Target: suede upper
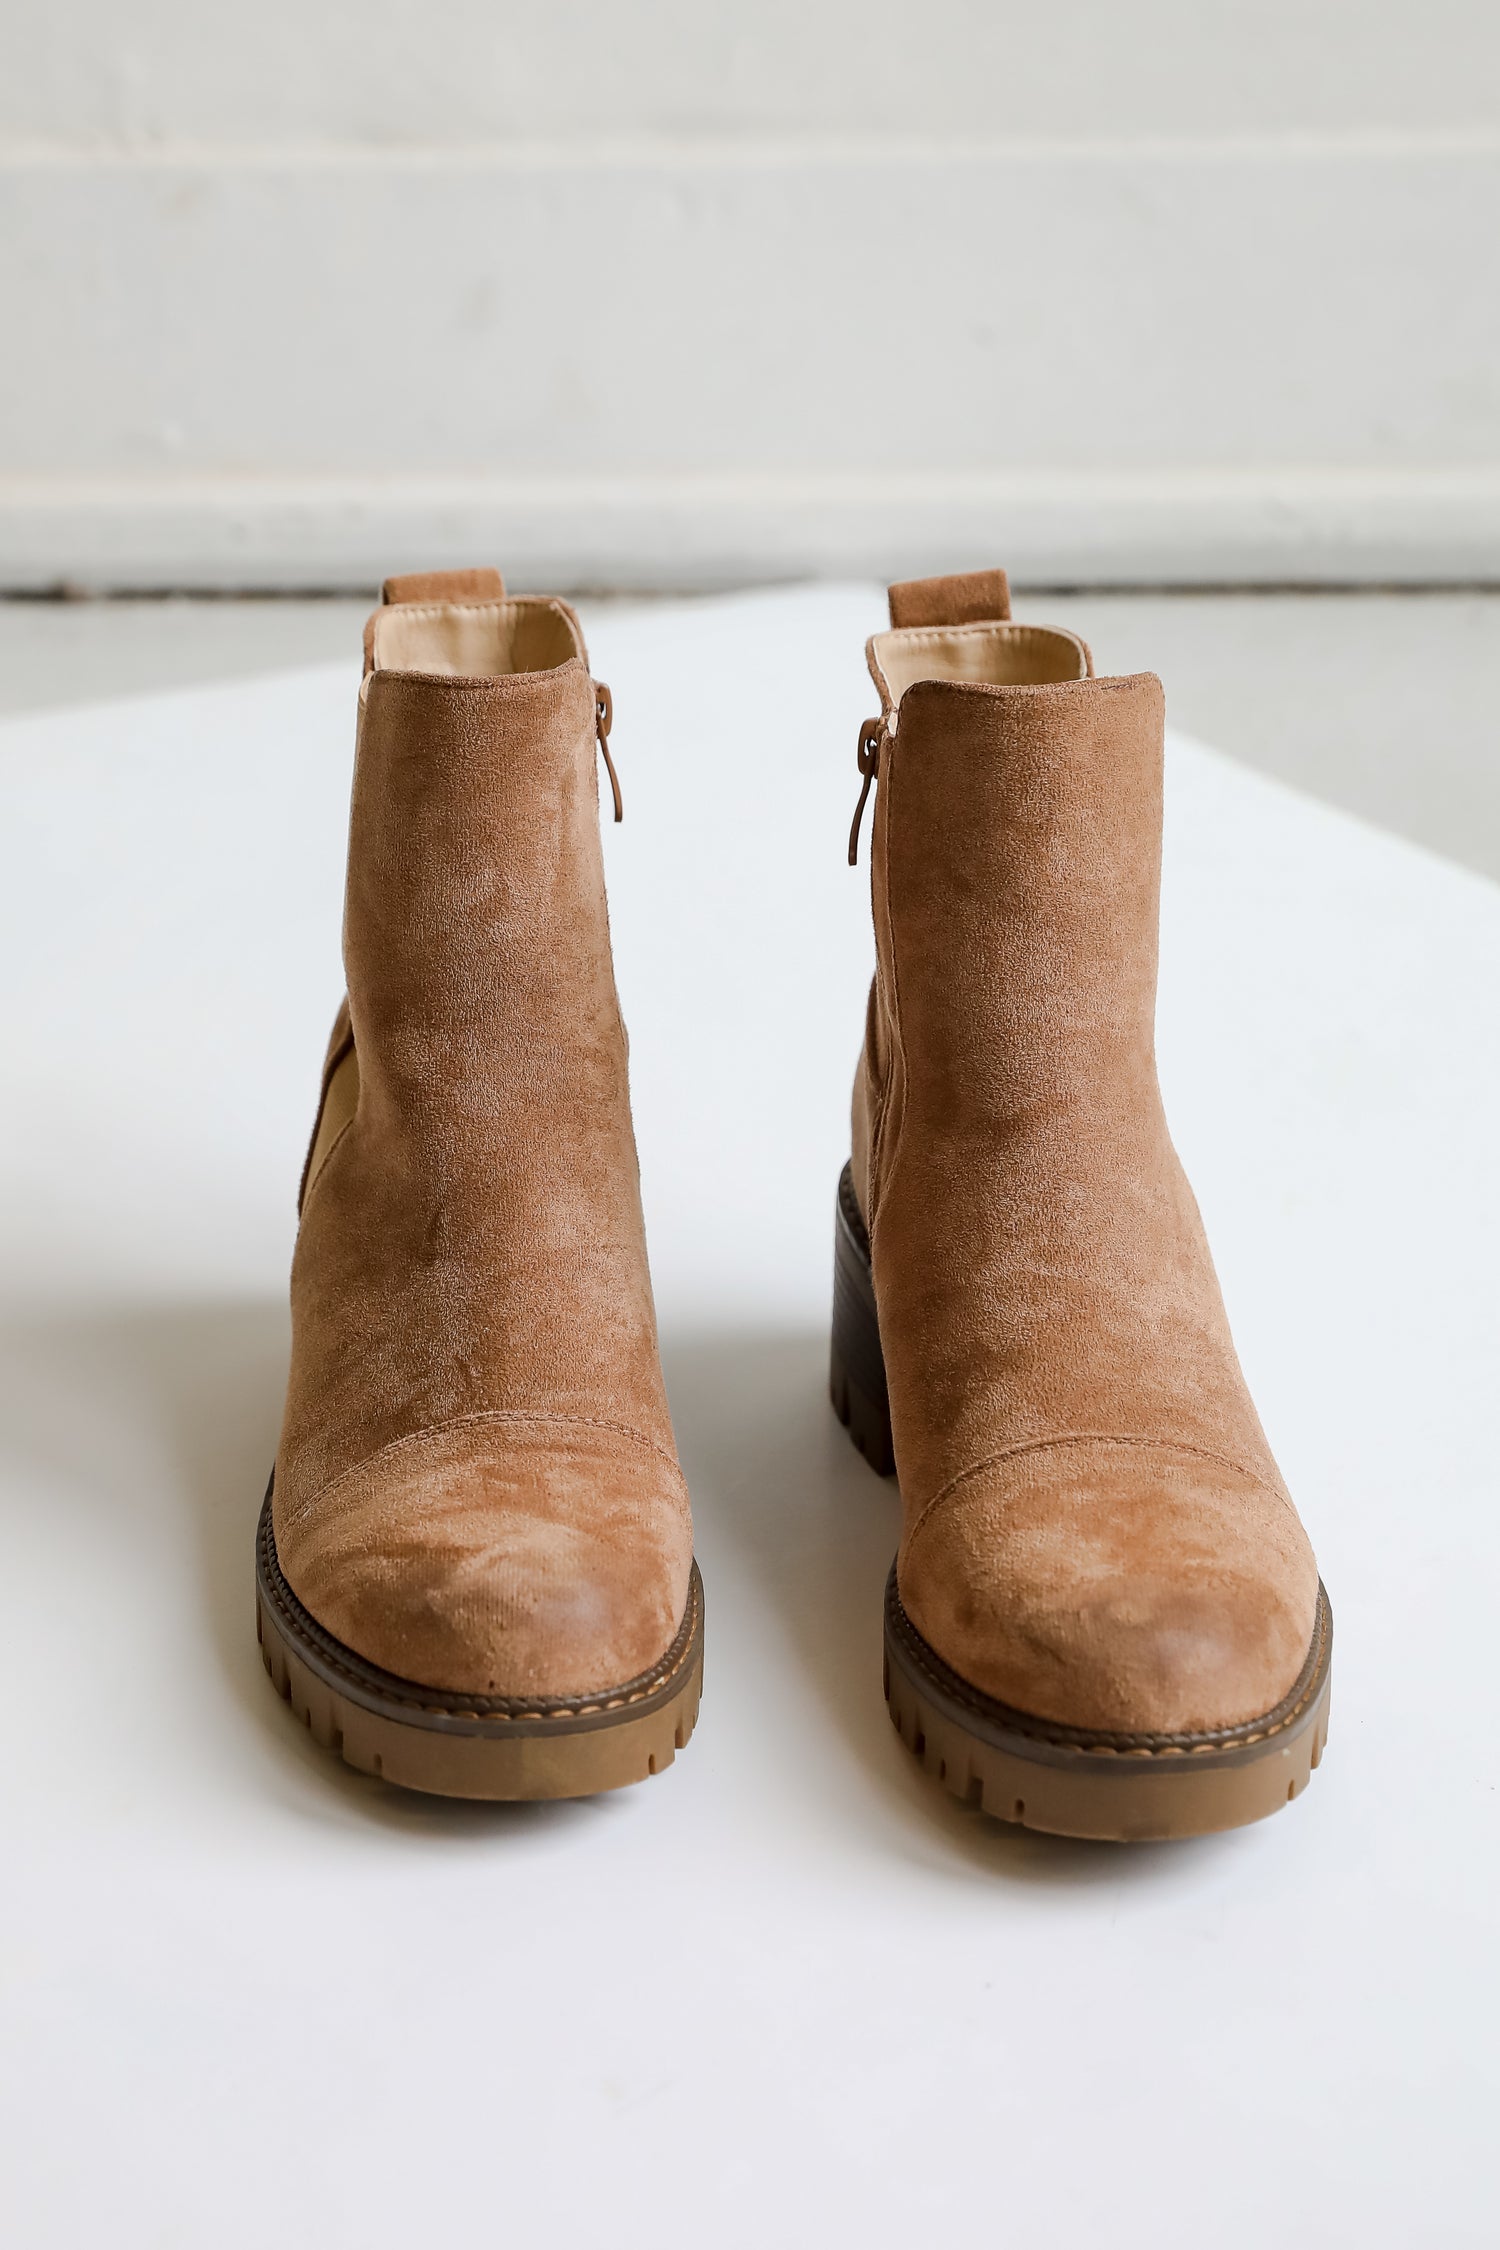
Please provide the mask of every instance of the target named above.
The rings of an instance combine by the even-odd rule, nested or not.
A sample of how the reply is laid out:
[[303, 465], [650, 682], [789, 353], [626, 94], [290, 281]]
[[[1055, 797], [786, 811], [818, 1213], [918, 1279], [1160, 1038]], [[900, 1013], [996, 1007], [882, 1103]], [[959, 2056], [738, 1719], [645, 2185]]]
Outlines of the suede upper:
[[[691, 1530], [658, 1359], [627, 1085], [626, 1043], [612, 972], [597, 806], [597, 699], [573, 616], [562, 604], [474, 600], [494, 589], [461, 582], [454, 602], [429, 578], [411, 590], [424, 609], [368, 636], [352, 811], [344, 944], [349, 1000], [331, 1045], [292, 1275], [293, 1358], [274, 1492], [274, 1536], [287, 1582], [326, 1629], [373, 1663], [436, 1689], [500, 1695], [569, 1696], [609, 1688], [649, 1668], [669, 1647], [687, 1603]], [[497, 665], [540, 651], [542, 668], [455, 675], [452, 652], [489, 648]], [[400, 669], [382, 663], [383, 636], [399, 651]]]
[[906, 1526], [897, 1570], [904, 1607], [935, 1650], [974, 1687], [1034, 1716], [1081, 1728], [1174, 1733], [1239, 1725], [1273, 1708], [1294, 1683], [1312, 1640], [1318, 1586], [1313, 1558], [1245, 1389], [1195, 1201], [1174, 1151], [1160, 1104], [1154, 1042], [1162, 798], [1162, 692], [1154, 676], [1096, 679], [1046, 646], [1032, 681], [1018, 678], [1014, 641], [986, 680], [969, 659], [924, 679], [919, 636], [893, 630], [870, 645], [884, 710], [872, 851], [877, 966], [854, 1100], [854, 1188], [867, 1222]]

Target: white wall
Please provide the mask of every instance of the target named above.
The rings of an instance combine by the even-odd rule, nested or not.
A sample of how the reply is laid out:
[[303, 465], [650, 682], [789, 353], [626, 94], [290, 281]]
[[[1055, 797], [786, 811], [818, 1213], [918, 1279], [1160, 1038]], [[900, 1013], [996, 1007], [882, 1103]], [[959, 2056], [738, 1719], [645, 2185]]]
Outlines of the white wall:
[[1500, 12], [1487, 0], [1026, 0], [668, 0], [519, 6], [510, 0], [262, 0], [253, 12], [197, 0], [6, 0], [0, 134], [0, 584], [307, 585], [366, 582], [388, 567], [493, 555], [524, 581], [677, 586], [815, 570], [900, 571], [1000, 558], [1031, 580], [1500, 577]]

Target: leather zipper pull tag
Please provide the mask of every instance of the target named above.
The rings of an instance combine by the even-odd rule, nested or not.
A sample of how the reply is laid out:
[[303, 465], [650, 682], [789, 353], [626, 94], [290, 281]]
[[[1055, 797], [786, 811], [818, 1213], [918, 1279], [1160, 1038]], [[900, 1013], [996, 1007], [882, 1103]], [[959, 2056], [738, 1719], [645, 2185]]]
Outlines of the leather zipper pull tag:
[[880, 746], [883, 735], [884, 722], [880, 718], [864, 721], [860, 730], [857, 755], [858, 769], [862, 777], [862, 784], [851, 827], [848, 850], [848, 865], [857, 866], [860, 831], [865, 807], [873, 784], [878, 775]]
[[612, 697], [608, 684], [595, 680], [597, 742], [609, 777], [613, 800], [613, 816], [616, 823], [623, 821], [623, 799], [619, 780], [611, 755], [608, 739], [612, 723]]

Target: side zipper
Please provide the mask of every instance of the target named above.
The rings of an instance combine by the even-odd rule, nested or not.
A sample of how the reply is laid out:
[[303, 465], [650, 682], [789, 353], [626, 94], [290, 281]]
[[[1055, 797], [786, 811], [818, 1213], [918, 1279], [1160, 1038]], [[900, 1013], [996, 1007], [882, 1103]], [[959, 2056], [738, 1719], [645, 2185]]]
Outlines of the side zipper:
[[866, 804], [872, 787], [878, 775], [881, 745], [887, 738], [885, 719], [881, 717], [864, 721], [861, 726], [858, 739], [857, 760], [862, 784], [850, 831], [848, 850], [848, 863], [852, 868], [858, 864], [858, 849], [861, 826]]
[[616, 823], [623, 821], [623, 802], [620, 782], [611, 756], [608, 739], [612, 723], [612, 698], [610, 688], [603, 681], [595, 681], [596, 729], [597, 744], [609, 777], [613, 800], [613, 816]]

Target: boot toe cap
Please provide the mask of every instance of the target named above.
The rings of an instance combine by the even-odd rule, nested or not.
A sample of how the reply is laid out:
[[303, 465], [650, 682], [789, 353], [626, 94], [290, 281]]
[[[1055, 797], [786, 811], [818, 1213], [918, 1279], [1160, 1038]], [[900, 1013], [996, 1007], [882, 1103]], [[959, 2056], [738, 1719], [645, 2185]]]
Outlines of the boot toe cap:
[[658, 1448], [626, 1431], [568, 1419], [478, 1417], [389, 1446], [300, 1505], [272, 1501], [280, 1567], [296, 1596], [324, 1629], [365, 1660], [407, 1681], [449, 1693], [548, 1699], [606, 1692], [647, 1671], [668, 1651], [685, 1612], [693, 1557], [688, 1502], [680, 1471]]
[[1306, 1535], [1287, 1499], [1242, 1469], [1186, 1448], [1094, 1439], [1034, 1447], [969, 1473], [919, 1517], [900, 1557], [899, 1586], [906, 1613], [935, 1652], [971, 1686], [1015, 1710], [1071, 1728], [1175, 1736], [1238, 1726], [1270, 1712], [1292, 1689], [1307, 1658], [1316, 1620], [1318, 1573]]

